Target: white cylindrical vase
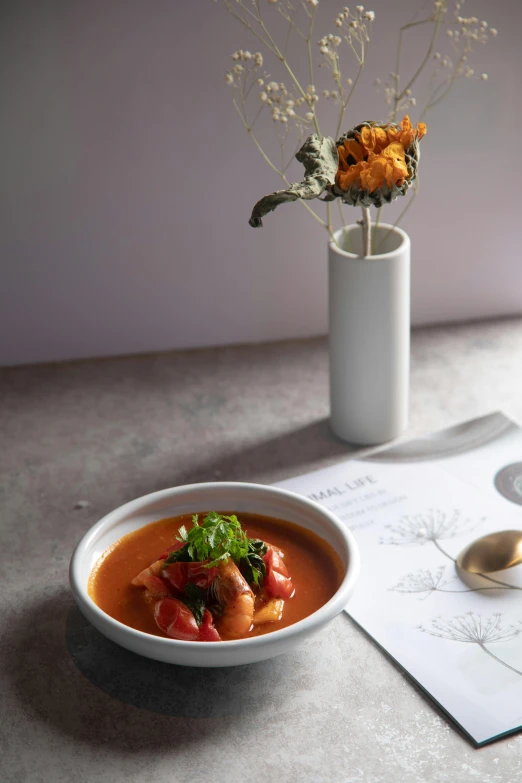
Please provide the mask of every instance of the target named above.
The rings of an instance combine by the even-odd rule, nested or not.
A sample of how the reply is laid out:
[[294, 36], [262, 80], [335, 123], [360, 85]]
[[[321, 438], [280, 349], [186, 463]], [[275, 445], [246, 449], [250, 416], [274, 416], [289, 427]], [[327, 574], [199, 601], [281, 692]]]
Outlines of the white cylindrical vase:
[[382, 223], [371, 232], [375, 255], [362, 256], [362, 227], [354, 225], [339, 230], [329, 244], [329, 337], [331, 428], [341, 439], [357, 444], [373, 445], [392, 440], [405, 430], [408, 424], [410, 335], [410, 239], [403, 230]]

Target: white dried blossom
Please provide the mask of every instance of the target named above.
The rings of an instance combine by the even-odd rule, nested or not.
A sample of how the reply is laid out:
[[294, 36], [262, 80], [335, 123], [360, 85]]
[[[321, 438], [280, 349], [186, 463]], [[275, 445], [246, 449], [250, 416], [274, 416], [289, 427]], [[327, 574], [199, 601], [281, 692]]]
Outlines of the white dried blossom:
[[353, 80], [350, 78], [346, 78], [345, 83], [349, 86], [351, 86], [353, 84]]
[[313, 7], [317, 7], [319, 3], [318, 0], [306, 0], [308, 4], [312, 6]]
[[375, 20], [375, 14], [373, 11], [369, 11], [364, 14], [364, 18], [372, 22]]
[[321, 46], [320, 51], [323, 54], [328, 54], [329, 50], [327, 46]]
[[339, 97], [338, 92], [336, 90], [332, 90], [330, 96], [331, 94], [331, 98], [336, 99]]
[[488, 80], [488, 74], [484, 73], [482, 73], [480, 78], [484, 81]]
[[264, 83], [263, 79], [262, 78], [258, 78], [256, 81], [256, 83], [258, 86], [262, 86]]
[[380, 78], [376, 78], [374, 81], [374, 85], [376, 86], [380, 86], [382, 83], [381, 79]]
[[433, 56], [434, 59], [436, 60], [440, 60], [441, 58], [441, 54], [438, 52], [436, 52]]
[[283, 116], [280, 117], [280, 121], [284, 124], [288, 123], [287, 122], [287, 117], [283, 115]]
[[329, 98], [330, 94], [329, 90], [325, 89], [324, 91], [323, 89], [323, 97], [328, 98]]
[[233, 69], [234, 73], [239, 74], [237, 75], [241, 74], [244, 70], [243, 66], [239, 64], [236, 64]]
[[342, 42], [342, 41], [341, 37], [337, 36], [334, 36], [333, 43], [337, 46], [339, 46]]
[[235, 51], [231, 56], [233, 60], [238, 60], [240, 59], [240, 55], [239, 51]]
[[245, 51], [244, 53], [243, 51], [243, 60], [248, 61], [251, 59], [252, 59], [252, 55], [249, 51]]
[[327, 36], [327, 40], [328, 42], [332, 42], [334, 37], [333, 34], [328, 34]]
[[357, 12], [362, 14], [364, 10], [364, 7], [361, 5], [357, 5], [356, 8]]
[[288, 108], [286, 114], [290, 117], [296, 117], [295, 112], [292, 108]]
[[254, 58], [256, 67], [262, 67], [263, 63], [263, 55], [259, 52], [254, 53]]
[[358, 24], [357, 21], [353, 20], [349, 23], [349, 25], [352, 29], [356, 29], [358, 28]]
[[262, 102], [266, 102], [268, 101], [268, 97], [267, 92], [263, 91], [264, 92], [261, 92], [259, 97]]
[[339, 18], [335, 20], [335, 26], [339, 28], [341, 28], [343, 24], [343, 21]]
[[493, 37], [497, 36], [498, 32], [497, 29], [494, 28], [490, 28], [489, 31], [490, 35], [494, 36]]
[[273, 81], [267, 84], [267, 91], [270, 92], [277, 92], [279, 89], [279, 84]]
[[310, 120], [308, 121], [313, 121], [314, 117], [314, 113], [312, 112], [307, 112], [305, 115], [305, 119]]
[[484, 29], [488, 27], [488, 23], [486, 21], [482, 21], [481, 23], [481, 27]]
[[227, 71], [225, 78], [226, 84], [230, 85], [234, 83], [234, 77], [232, 73], [228, 72]]

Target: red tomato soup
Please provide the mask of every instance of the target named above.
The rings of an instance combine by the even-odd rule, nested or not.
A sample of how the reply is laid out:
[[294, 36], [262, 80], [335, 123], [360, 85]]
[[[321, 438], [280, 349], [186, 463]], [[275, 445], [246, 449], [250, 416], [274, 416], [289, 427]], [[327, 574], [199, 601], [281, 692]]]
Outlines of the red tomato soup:
[[[211, 627], [212, 631], [197, 637], [198, 629], [191, 636], [190, 627], [185, 635], [177, 636], [169, 630], [168, 634], [161, 629], [167, 627], [169, 620], [163, 622], [159, 612], [160, 593], [131, 583], [137, 576], [177, 544], [178, 529], [184, 524], [188, 530], [192, 527], [191, 515], [168, 518], [147, 525], [121, 538], [104, 553], [92, 571], [88, 588], [90, 596], [103, 611], [124, 624], [141, 631], [159, 636], [191, 640], [210, 641], [216, 639], [246, 638], [263, 634], [286, 627], [315, 612], [331, 598], [340, 586], [344, 573], [341, 561], [334, 549], [317, 535], [299, 526], [282, 520], [246, 513], [236, 515], [249, 539], [259, 539], [270, 546], [265, 558], [267, 574], [260, 586], [253, 585], [242, 598], [255, 604], [253, 624], [246, 620], [246, 630], [234, 635], [227, 626], [224, 609], [217, 604], [211, 605], [199, 627]], [[267, 606], [273, 609], [276, 598], [279, 615], [274, 619], [256, 624], [257, 612]], [[171, 598], [181, 596], [172, 585], [166, 585], [172, 591], [163, 606], [170, 609], [179, 603]], [[230, 612], [243, 611], [234, 604], [229, 606]], [[157, 570], [158, 576], [165, 576], [165, 571]], [[198, 565], [181, 563], [179, 567]], [[182, 614], [190, 614], [181, 606]], [[218, 571], [213, 567], [211, 576]], [[220, 584], [217, 577], [214, 587]], [[214, 621], [220, 637], [214, 629]], [[213, 594], [211, 585], [208, 594]]]

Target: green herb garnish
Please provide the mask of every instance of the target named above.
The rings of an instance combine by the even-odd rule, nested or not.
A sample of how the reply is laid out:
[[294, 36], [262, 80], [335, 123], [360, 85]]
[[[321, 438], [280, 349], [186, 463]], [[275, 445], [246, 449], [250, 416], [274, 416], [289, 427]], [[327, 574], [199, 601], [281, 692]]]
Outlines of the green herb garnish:
[[185, 526], [180, 527], [178, 540], [184, 542], [184, 546], [170, 554], [165, 561], [165, 565], [180, 561], [181, 562], [193, 561], [200, 562], [210, 560], [204, 566], [209, 568], [230, 557], [236, 562], [247, 556], [249, 549], [249, 540], [235, 515], [226, 516], [213, 512], [209, 512], [200, 525], [197, 514], [193, 516], [193, 526], [188, 532]]
[[240, 568], [247, 582], [259, 586], [266, 576], [266, 565], [263, 559], [263, 555], [265, 555], [268, 549], [266, 545], [263, 541], [256, 539], [248, 539], [248, 552], [240, 561]]
[[185, 596], [180, 599], [190, 610], [194, 616], [199, 627], [202, 624], [205, 607], [205, 591], [192, 582], [188, 582], [184, 589]]

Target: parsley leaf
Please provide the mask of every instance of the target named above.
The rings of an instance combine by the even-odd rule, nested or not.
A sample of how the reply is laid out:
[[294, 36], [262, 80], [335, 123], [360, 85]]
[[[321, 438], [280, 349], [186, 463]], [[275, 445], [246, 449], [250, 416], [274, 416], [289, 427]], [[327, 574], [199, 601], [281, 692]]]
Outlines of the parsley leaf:
[[263, 555], [266, 554], [268, 548], [263, 541], [256, 539], [248, 539], [248, 552], [240, 561], [240, 566], [246, 581], [250, 584], [260, 585], [266, 576], [266, 565], [263, 559]]
[[192, 582], [188, 582], [185, 587], [184, 591], [185, 595], [180, 599], [190, 610], [194, 616], [199, 627], [202, 624], [205, 607], [205, 591]]
[[179, 530], [178, 540], [184, 542], [183, 546], [174, 552], [170, 553], [166, 560], [165, 565], [178, 561], [183, 562], [191, 561], [198, 562], [210, 560], [204, 565], [209, 568], [230, 557], [236, 562], [247, 556], [249, 549], [249, 540], [242, 529], [239, 521], [235, 515], [225, 516], [213, 511], [207, 514], [200, 525], [198, 515], [193, 516], [193, 526], [188, 532], [183, 525]]

